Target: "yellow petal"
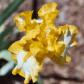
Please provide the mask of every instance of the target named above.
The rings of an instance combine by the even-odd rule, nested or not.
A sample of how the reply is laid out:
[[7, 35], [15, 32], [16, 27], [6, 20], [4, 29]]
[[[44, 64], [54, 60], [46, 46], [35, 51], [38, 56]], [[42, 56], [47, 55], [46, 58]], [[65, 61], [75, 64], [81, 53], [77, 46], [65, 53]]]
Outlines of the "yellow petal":
[[76, 26], [72, 25], [68, 25], [69, 29], [72, 34], [76, 34], [77, 36], [78, 32], [78, 28]]
[[8, 50], [12, 53], [15, 54], [16, 54], [20, 51], [24, 49], [23, 48], [19, 43], [19, 41], [14, 42], [11, 46], [10, 46]]
[[27, 29], [28, 23], [29, 25], [32, 17], [32, 11], [26, 11], [24, 12], [23, 12], [19, 14], [18, 14], [14, 17], [14, 21], [16, 24], [17, 28], [21, 31], [26, 31]]
[[66, 63], [70, 63], [71, 61], [71, 57], [70, 56], [66, 56]]
[[25, 75], [23, 71], [21, 69], [18, 73], [20, 76], [25, 77]]
[[16, 75], [20, 70], [21, 69], [15, 68], [14, 68], [12, 72], [13, 75]]
[[43, 46], [41, 42], [33, 42], [30, 46], [30, 52], [35, 55], [39, 52], [45, 51], [44, 50], [45, 48]]
[[27, 32], [27, 34], [25, 36], [26, 39], [29, 40], [30, 40], [36, 37], [40, 32], [40, 28], [36, 27], [38, 28], [35, 28]]
[[38, 12], [39, 17], [43, 18], [47, 18], [45, 19], [50, 20], [51, 18], [51, 20], [55, 19], [56, 15], [57, 16], [59, 12], [60, 11], [56, 10], [57, 4], [55, 2], [51, 2], [51, 3], [46, 4], [42, 6]]
[[54, 45], [55, 47], [55, 55], [58, 56], [62, 56], [60, 55], [64, 52], [65, 46], [64, 42], [60, 42], [62, 41], [59, 42]]

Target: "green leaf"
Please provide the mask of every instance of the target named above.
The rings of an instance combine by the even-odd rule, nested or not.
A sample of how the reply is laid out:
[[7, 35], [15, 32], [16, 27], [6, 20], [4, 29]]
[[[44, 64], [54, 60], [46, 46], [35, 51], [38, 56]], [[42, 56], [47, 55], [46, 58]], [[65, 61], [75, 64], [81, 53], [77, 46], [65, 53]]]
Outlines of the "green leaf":
[[14, 26], [10, 26], [12, 27], [7, 28], [1, 33], [0, 34], [0, 41], [3, 40], [4, 37], [9, 34], [13, 32], [13, 30]]
[[15, 0], [3, 11], [0, 15], [0, 25], [2, 25], [2, 24], [13, 12], [17, 10], [20, 5], [20, 3], [21, 5], [23, 1], [26, 1], [24, 0]]

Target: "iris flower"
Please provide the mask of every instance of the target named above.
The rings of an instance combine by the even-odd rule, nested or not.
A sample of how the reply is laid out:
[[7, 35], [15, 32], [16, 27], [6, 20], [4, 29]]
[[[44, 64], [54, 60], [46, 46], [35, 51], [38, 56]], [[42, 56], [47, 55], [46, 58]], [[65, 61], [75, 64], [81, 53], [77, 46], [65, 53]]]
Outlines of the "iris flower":
[[72, 47], [77, 45], [76, 37], [78, 33], [76, 26], [71, 25], [57, 26], [54, 23], [55, 19], [58, 15], [59, 14], [59, 10], [56, 9], [57, 5], [58, 4], [54, 2], [43, 5], [39, 10], [38, 13], [39, 19], [32, 19], [32, 15], [33, 11], [26, 11], [16, 15], [14, 19], [15, 22], [17, 27], [20, 31], [21, 32], [25, 32], [25, 35], [19, 40], [15, 42], [10, 46], [8, 50], [12, 53], [12, 57], [13, 59], [17, 64], [13, 70], [13, 72], [11, 72], [15, 75], [18, 74], [25, 78], [25, 79], [24, 83], [27, 84], [31, 79], [34, 82], [36, 82], [38, 77], [38, 74], [42, 68], [43, 62], [43, 61], [46, 57], [50, 58], [53, 62], [61, 64], [68, 63], [71, 61], [71, 58], [68, 53], [68, 49]]

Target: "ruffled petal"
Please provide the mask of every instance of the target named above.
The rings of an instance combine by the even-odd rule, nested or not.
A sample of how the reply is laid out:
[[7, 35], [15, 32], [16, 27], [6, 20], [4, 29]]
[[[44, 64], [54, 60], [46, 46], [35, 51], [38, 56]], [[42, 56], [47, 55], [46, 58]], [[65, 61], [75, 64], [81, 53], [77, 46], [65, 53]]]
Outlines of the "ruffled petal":
[[43, 64], [43, 60], [47, 57], [51, 59], [54, 62], [60, 64], [70, 63], [71, 62], [71, 58], [72, 57], [68, 56], [68, 49], [76, 45], [77, 45], [76, 37], [78, 33], [78, 28], [72, 25], [56, 26], [55, 27], [54, 20], [57, 15], [58, 15], [59, 11], [56, 9], [57, 5], [55, 2], [53, 2], [51, 3], [45, 4], [45, 5], [41, 7], [41, 8], [38, 12], [38, 16], [42, 19], [31, 19], [32, 17], [32, 11], [28, 11], [20, 13], [21, 14], [16, 15], [14, 20], [16, 24], [16, 25], [21, 32], [24, 31], [25, 31], [25, 35], [18, 41], [14, 42], [9, 48], [9, 50], [12, 54], [13, 60], [16, 61], [17, 64], [16, 65], [12, 72], [14, 75], [18, 74], [25, 78], [25, 79], [24, 83], [26, 84], [32, 79], [33, 82], [37, 81], [38, 73], [41, 69]]
[[28, 24], [30, 24], [32, 16], [32, 13], [34, 12], [30, 11], [27, 11], [23, 12], [19, 14], [17, 14], [14, 18], [14, 22], [15, 22], [18, 29], [22, 32], [22, 31], [26, 31], [27, 29]]
[[43, 6], [42, 6], [38, 12], [38, 16], [42, 18], [48, 20], [46, 21], [51, 20], [55, 19], [56, 15], [57, 16], [59, 12], [60, 11], [56, 10], [57, 4], [54, 2], [46, 4]]

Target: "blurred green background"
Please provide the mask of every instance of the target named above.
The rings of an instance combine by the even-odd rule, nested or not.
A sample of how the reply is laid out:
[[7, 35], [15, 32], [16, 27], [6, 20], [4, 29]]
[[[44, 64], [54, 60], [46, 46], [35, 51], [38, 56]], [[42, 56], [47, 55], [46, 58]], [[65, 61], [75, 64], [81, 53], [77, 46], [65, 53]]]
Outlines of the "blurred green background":
[[[56, 24], [58, 25], [62, 24], [61, 25], [66, 23], [70, 24], [74, 24], [74, 25], [78, 26], [79, 30], [78, 41], [78, 46], [75, 48], [70, 49], [69, 51], [72, 57], [72, 62], [70, 64], [62, 66], [56, 65], [58, 64], [53, 64], [51, 61], [46, 59], [44, 65], [42, 72], [41, 71], [40, 76], [36, 84], [84, 84], [84, 0], [0, 0], [0, 84], [23, 84], [23, 78], [17, 75], [18, 76], [13, 76], [11, 73], [12, 68], [16, 65], [15, 64], [11, 58], [11, 54], [7, 51], [7, 48], [15, 41], [20, 39], [22, 35], [17, 29], [13, 21], [13, 17], [18, 13], [27, 10], [34, 10], [33, 17], [33, 18], [37, 18], [37, 12], [40, 7], [44, 4], [49, 2], [53, 2], [53, 1], [58, 3], [59, 4], [58, 8], [60, 11], [59, 17], [57, 19]], [[32, 84], [32, 82], [29, 83]]]

